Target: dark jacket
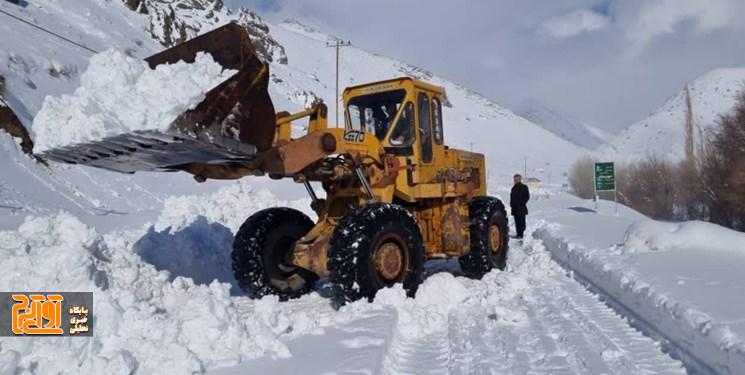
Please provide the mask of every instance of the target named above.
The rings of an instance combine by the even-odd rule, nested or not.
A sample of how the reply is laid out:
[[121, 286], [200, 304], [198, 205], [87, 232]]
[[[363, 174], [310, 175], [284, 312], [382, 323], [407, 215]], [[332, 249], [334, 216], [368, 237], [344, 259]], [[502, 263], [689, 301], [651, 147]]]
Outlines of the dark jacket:
[[513, 186], [511, 190], [510, 199], [510, 204], [512, 211], [512, 215], [528, 215], [527, 203], [530, 198], [530, 194], [527, 185], [520, 183]]

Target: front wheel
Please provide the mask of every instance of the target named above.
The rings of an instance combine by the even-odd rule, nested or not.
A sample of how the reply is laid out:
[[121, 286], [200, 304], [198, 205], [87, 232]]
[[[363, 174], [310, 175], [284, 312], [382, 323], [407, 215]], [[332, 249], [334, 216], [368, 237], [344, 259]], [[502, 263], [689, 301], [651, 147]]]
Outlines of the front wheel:
[[469, 278], [479, 279], [494, 268], [505, 270], [508, 248], [508, 221], [504, 205], [499, 199], [489, 196], [473, 198], [469, 204], [469, 218], [470, 242], [471, 248], [469, 253], [459, 258], [462, 271]]
[[231, 256], [234, 275], [240, 287], [252, 298], [260, 298], [267, 295], [277, 295], [282, 300], [298, 297], [309, 292], [317, 278], [314, 273], [291, 264], [294, 243], [313, 228], [313, 221], [300, 211], [288, 208], [270, 208], [258, 212], [248, 218], [239, 230], [235, 237]]
[[409, 295], [413, 295], [423, 279], [425, 256], [420, 230], [415, 220], [407, 210], [398, 205], [381, 203], [371, 203], [348, 213], [334, 230], [329, 245], [329, 258], [328, 262], [329, 276], [336, 297], [344, 301], [352, 301], [362, 298], [372, 299], [379, 289], [401, 283]]

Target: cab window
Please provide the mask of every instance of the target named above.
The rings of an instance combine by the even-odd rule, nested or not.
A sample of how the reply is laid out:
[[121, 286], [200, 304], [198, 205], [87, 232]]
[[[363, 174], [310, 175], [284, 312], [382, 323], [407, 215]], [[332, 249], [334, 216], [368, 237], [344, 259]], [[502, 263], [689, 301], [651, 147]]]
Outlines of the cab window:
[[379, 140], [383, 140], [388, 133], [398, 112], [401, 108], [406, 94], [406, 90], [396, 90], [355, 97], [350, 100], [347, 106], [348, 123], [352, 129], [366, 131], [374, 134]]
[[418, 98], [419, 120], [419, 125], [418, 123], [422, 153], [422, 162], [427, 163], [431, 163], [433, 158], [431, 122], [430, 115], [430, 102], [428, 96], [424, 93], [419, 93]]
[[444, 139], [443, 134], [443, 130], [442, 109], [440, 100], [434, 97], [431, 102], [432, 114], [433, 134], [434, 142], [438, 145], [442, 145]]

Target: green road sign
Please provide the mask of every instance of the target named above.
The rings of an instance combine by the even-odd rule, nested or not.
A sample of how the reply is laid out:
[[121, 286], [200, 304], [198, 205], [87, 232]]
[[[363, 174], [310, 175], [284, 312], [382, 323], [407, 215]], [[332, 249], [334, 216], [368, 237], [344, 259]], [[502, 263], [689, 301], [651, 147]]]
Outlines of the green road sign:
[[603, 162], [601, 163], [595, 163], [594, 168], [594, 179], [595, 189], [597, 192], [606, 191], [615, 191], [615, 177], [614, 162]]

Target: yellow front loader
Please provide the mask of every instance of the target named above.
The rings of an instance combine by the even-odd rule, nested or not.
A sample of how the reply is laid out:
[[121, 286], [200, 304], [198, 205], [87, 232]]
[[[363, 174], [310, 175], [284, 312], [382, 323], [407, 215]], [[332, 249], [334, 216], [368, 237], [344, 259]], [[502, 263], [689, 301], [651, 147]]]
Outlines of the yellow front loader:
[[[197, 181], [262, 176], [304, 184], [312, 199], [312, 208], [319, 217], [314, 221], [299, 211], [288, 208], [270, 208], [251, 215], [236, 233], [232, 255], [234, 275], [242, 289], [253, 298], [276, 294], [283, 299], [298, 297], [312, 290], [318, 278], [328, 278], [337, 297], [346, 301], [373, 297], [379, 289], [399, 283], [411, 294], [422, 281], [426, 259], [458, 257], [464, 275], [478, 279], [493, 268], [504, 269], [508, 247], [508, 225], [504, 205], [498, 199], [487, 196], [484, 155], [446, 147], [442, 109], [445, 94], [442, 88], [407, 77], [349, 87], [344, 92], [344, 127], [329, 127], [326, 106], [320, 102], [298, 114], [276, 113], [267, 91], [269, 66], [256, 57], [246, 30], [232, 23], [147, 59], [151, 66], [181, 60], [192, 61], [198, 51], [208, 52], [226, 68], [237, 69], [238, 73], [209, 92], [203, 104], [179, 117], [168, 132], [149, 131], [124, 134], [99, 141], [52, 150], [42, 155], [51, 160], [92, 166], [127, 173], [138, 171], [183, 171], [193, 174]], [[291, 122], [308, 119], [307, 132], [293, 139]], [[319, 199], [310, 182], [319, 182], [325, 192], [325, 199]]]

